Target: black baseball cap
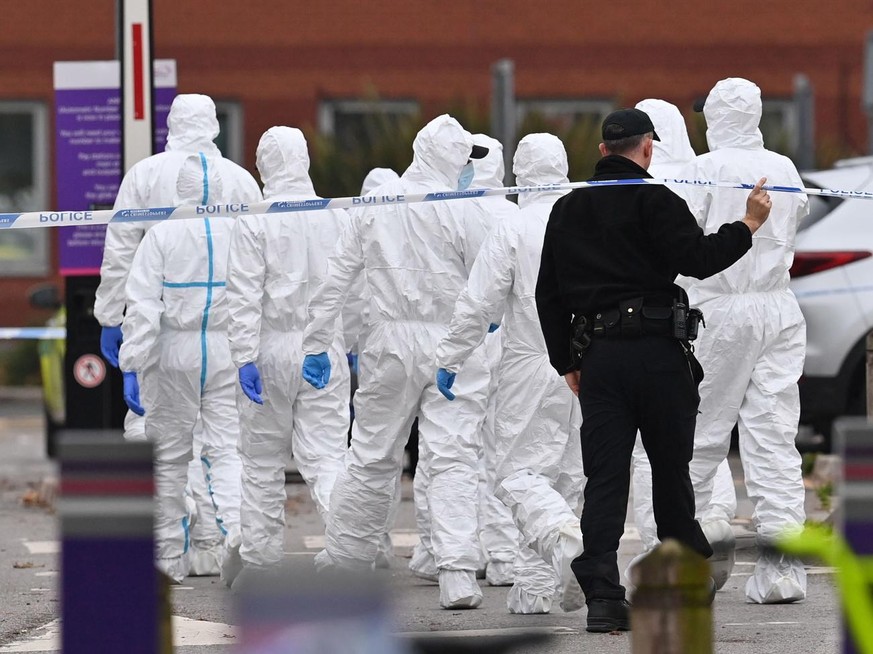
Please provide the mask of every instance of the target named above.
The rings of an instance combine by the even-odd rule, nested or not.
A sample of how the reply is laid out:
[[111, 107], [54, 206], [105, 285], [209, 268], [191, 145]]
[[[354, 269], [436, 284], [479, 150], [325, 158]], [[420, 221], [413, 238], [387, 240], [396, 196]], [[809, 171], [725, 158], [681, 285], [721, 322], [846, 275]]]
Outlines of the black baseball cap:
[[475, 144], [472, 146], [472, 150], [469, 156], [470, 159], [481, 159], [486, 157], [489, 151], [487, 147]]
[[634, 108], [615, 110], [604, 119], [602, 126], [602, 137], [604, 141], [617, 140], [652, 132], [654, 140], [660, 141], [650, 117], [644, 111]]

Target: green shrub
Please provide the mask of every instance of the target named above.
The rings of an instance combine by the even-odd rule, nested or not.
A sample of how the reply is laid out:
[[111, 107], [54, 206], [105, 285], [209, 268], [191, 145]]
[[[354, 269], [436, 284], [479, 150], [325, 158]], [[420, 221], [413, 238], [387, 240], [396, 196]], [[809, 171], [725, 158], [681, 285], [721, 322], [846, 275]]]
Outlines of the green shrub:
[[20, 386], [25, 385], [40, 385], [40, 374], [38, 348], [38, 341], [34, 340], [13, 341], [0, 351], [0, 385]]

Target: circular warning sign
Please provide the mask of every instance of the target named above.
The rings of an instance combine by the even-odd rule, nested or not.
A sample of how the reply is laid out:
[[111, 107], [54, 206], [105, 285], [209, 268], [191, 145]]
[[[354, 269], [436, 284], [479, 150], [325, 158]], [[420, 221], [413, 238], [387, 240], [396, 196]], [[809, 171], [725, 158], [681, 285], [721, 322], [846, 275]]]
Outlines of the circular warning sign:
[[74, 364], [73, 372], [74, 378], [79, 385], [86, 388], [95, 388], [103, 382], [106, 376], [106, 367], [104, 361], [98, 356], [91, 354], [86, 354], [79, 357]]

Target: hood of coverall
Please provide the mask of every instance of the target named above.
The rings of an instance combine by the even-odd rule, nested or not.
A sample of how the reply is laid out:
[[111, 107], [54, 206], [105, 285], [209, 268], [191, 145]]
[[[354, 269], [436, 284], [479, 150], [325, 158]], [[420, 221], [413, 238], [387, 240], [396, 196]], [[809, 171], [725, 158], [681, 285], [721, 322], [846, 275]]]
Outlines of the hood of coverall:
[[211, 203], [219, 203], [223, 201], [223, 186], [219, 168], [216, 164], [216, 157], [209, 157], [202, 153], [188, 155], [180, 168], [176, 186], [177, 198], [180, 205], [203, 205]]
[[651, 167], [678, 164], [683, 165], [693, 160], [696, 156], [690, 142], [684, 117], [675, 105], [660, 99], [646, 99], [636, 104], [636, 108], [645, 112], [651, 119], [661, 140], [652, 142], [654, 149]]
[[310, 161], [305, 137], [299, 129], [285, 126], [277, 126], [269, 129], [261, 136], [256, 153], [256, 164], [264, 185], [264, 197], [268, 199], [283, 195], [314, 197], [315, 193], [309, 173]]
[[433, 119], [418, 132], [413, 143], [413, 161], [402, 177], [413, 182], [429, 184], [436, 182], [447, 190], [454, 190], [457, 186], [461, 170], [469, 159], [473, 145], [472, 135], [463, 128], [457, 120], [447, 114], [443, 114]]
[[757, 149], [764, 147], [762, 135], [759, 128], [762, 112], [761, 92], [756, 84], [741, 78], [730, 78], [719, 81], [713, 88], [706, 99], [703, 110], [707, 125], [706, 137], [710, 151], [726, 148]]
[[171, 105], [168, 117], [168, 134], [166, 151], [201, 151], [209, 155], [214, 155], [219, 153], [217, 146], [213, 142], [219, 133], [219, 125], [213, 100], [209, 96], [198, 94], [181, 94], [176, 96]]
[[[516, 184], [521, 186], [568, 183], [568, 165], [566, 149], [560, 139], [550, 133], [533, 133], [522, 138], [517, 147], [513, 161], [513, 171], [516, 177]], [[566, 190], [547, 192], [523, 193], [519, 195], [519, 208], [542, 200], [544, 196], [560, 196], [566, 193]]]
[[397, 180], [399, 176], [393, 169], [387, 168], [374, 168], [366, 176], [362, 184], [361, 195], [366, 195], [383, 184]]
[[488, 154], [482, 159], [474, 160], [474, 176], [470, 187], [481, 188], [503, 188], [505, 169], [503, 147], [499, 141], [484, 134], [473, 134], [473, 143], [488, 148]]

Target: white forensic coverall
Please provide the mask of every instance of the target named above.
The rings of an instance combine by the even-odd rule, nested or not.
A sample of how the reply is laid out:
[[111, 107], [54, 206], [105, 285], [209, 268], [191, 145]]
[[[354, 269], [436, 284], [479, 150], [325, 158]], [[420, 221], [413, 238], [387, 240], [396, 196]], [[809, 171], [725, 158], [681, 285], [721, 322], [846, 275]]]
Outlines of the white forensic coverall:
[[[261, 199], [260, 189], [251, 174], [230, 160], [222, 158], [214, 141], [220, 132], [214, 103], [210, 97], [198, 94], [180, 94], [173, 99], [168, 117], [168, 133], [165, 151], [142, 160], [131, 167], [122, 180], [114, 205], [114, 210], [175, 206], [178, 174], [183, 162], [191, 154], [202, 152], [214, 162], [221, 175], [224, 195], [228, 202], [255, 202]], [[103, 327], [121, 326], [126, 302], [125, 287], [133, 257], [145, 234], [156, 223], [152, 221], [110, 223], [107, 227], [100, 283], [96, 293], [95, 316]], [[216, 550], [220, 549], [221, 533], [215, 522], [215, 514], [206, 484], [204, 464], [200, 459], [201, 428], [199, 424], [195, 431], [194, 457], [189, 465], [189, 487], [199, 518], [191, 530], [191, 574], [215, 573]], [[145, 420], [129, 410], [125, 420], [125, 439], [140, 440], [145, 438]], [[150, 388], [147, 368], [140, 377], [141, 401], [147, 405]]]
[[[358, 288], [352, 290], [351, 295], [360, 295], [359, 311], [344, 311], [344, 324], [347, 348], [357, 357], [362, 345], [361, 341], [369, 315], [369, 293], [364, 279], [360, 279]], [[377, 568], [390, 568], [394, 559], [394, 553], [390, 533], [394, 526], [396, 518], [402, 499], [402, 485], [400, 476], [398, 476], [394, 500], [385, 532], [381, 537], [375, 564]], [[362, 183], [361, 195], [365, 196], [374, 192], [381, 185], [398, 180], [399, 176], [393, 169], [377, 167], [371, 170], [365, 177]], [[434, 581], [437, 573], [434, 565]], [[433, 559], [431, 554], [430, 558], [431, 564]], [[365, 278], [362, 273], [360, 277]]]
[[[304, 337], [304, 353], [314, 355], [326, 352], [335, 338], [336, 320], [348, 291], [358, 274], [364, 270], [370, 293], [369, 321], [360, 360], [360, 383], [355, 400], [356, 414], [347, 464], [334, 489], [326, 532], [326, 550], [316, 558], [317, 564], [347, 567], [370, 567], [376, 558], [380, 535], [385, 532], [404, 449], [414, 419], [418, 415], [420, 442], [425, 445], [431, 477], [427, 495], [432, 522], [433, 547], [439, 571], [440, 603], [445, 608], [476, 607], [483, 597], [474, 576], [480, 557], [477, 528], [479, 428], [485, 409], [488, 375], [484, 354], [476, 351], [466, 363], [461, 402], [447, 403], [437, 389], [434, 376], [434, 351], [446, 330], [455, 302], [489, 226], [477, 223], [479, 216], [458, 206], [461, 200], [375, 206], [354, 213], [335, 254], [330, 258], [327, 277], [309, 304], [310, 323]], [[474, 146], [471, 137], [454, 118], [444, 114], [431, 121], [415, 136], [413, 162], [398, 181], [377, 188], [379, 197], [396, 198], [408, 193], [453, 191]]]
[[[685, 168], [696, 156], [690, 143], [684, 118], [676, 106], [661, 99], [646, 99], [636, 104], [636, 108], [645, 112], [650, 118], [660, 139], [654, 142], [653, 159], [647, 171], [655, 178], [679, 178]], [[714, 480], [712, 499], [706, 516], [700, 516], [702, 526], [715, 551], [710, 561], [718, 589], [726, 582], [733, 566], [733, 533], [730, 526], [736, 511], [736, 495], [733, 480], [727, 458], [718, 467]], [[640, 437], [638, 435], [633, 454], [633, 508], [636, 526], [640, 534], [643, 550], [631, 565], [649, 553], [659, 543], [653, 507], [651, 467]], [[671, 190], [684, 197], [689, 189], [682, 185], [670, 185]], [[676, 282], [686, 288], [695, 281], [681, 276]], [[721, 545], [724, 538], [728, 538], [728, 553]], [[729, 555], [730, 560], [722, 560]]]
[[[199, 415], [203, 424], [202, 458], [208, 473], [209, 490], [222, 533], [232, 542], [239, 530], [239, 458], [236, 451], [239, 432], [235, 401], [236, 371], [231, 362], [226, 330], [225, 274], [233, 218], [210, 218], [166, 221], [151, 228], [136, 251], [126, 285], [128, 308], [122, 326], [126, 336], [118, 360], [123, 371], [141, 373], [148, 365], [153, 384], [149, 396], [141, 398], [145, 412], [145, 436], [154, 443], [156, 508], [155, 521], [158, 567], [177, 583], [187, 575], [189, 563], [189, 528], [184, 493], [192, 451], [193, 431]], [[179, 171], [177, 204], [220, 202], [225, 198], [219, 165], [203, 154], [189, 155]]]
[[[327, 387], [319, 392], [301, 378], [303, 332], [307, 323], [306, 307], [327, 269], [327, 258], [349, 221], [345, 210], [323, 211], [240, 216], [233, 227], [227, 281], [228, 335], [233, 363], [238, 369], [254, 361], [261, 376], [263, 405], [257, 404], [238, 391], [240, 434], [239, 451], [242, 465], [241, 554], [244, 565], [269, 566], [279, 565], [283, 556], [285, 492], [285, 468], [291, 452], [322, 518], [326, 518], [334, 483], [344, 465], [349, 424], [349, 376], [340, 317], [335, 320], [329, 352], [334, 373]], [[305, 138], [299, 129], [274, 126], [262, 135], [257, 150], [257, 165], [264, 184], [264, 198], [275, 202], [316, 199], [309, 171], [310, 162]]]
[[[545, 229], [553, 203], [563, 195], [563, 190], [519, 195], [520, 212], [498, 224], [483, 245], [466, 286], [459, 297], [448, 334], [437, 347], [437, 365], [458, 373], [456, 383], [463, 381], [462, 363], [483, 340], [490, 322], [506, 307], [500, 331], [505, 333], [496, 402], [496, 495], [508, 506], [523, 537], [523, 546], [515, 573], [515, 584], [508, 595], [508, 609], [514, 613], [548, 613], [554, 596], [562, 591], [558, 540], [562, 531], [575, 531], [580, 542], [579, 519], [574, 513], [584, 486], [579, 429], [582, 417], [579, 404], [563, 378], [556, 375], [551, 368], [536, 309], [535, 293]], [[564, 145], [552, 134], [530, 134], [520, 141], [514, 159], [514, 171], [519, 185], [566, 183], [568, 166]], [[565, 605], [566, 609], [580, 608], [580, 604]]]
[[[694, 283], [688, 290], [691, 303], [702, 310], [707, 324], [696, 344], [696, 354], [705, 371], [690, 471], [695, 490], [698, 517], [705, 515], [712, 498], [713, 477], [728, 452], [731, 429], [738, 422], [740, 453], [749, 497], [753, 503], [759, 545], [770, 545], [785, 529], [802, 527], [805, 519], [801, 458], [795, 446], [800, 407], [797, 382], [802, 372], [805, 354], [805, 322], [789, 284], [789, 269], [793, 260], [797, 223], [808, 214], [808, 199], [802, 194], [773, 193], [769, 219], [754, 236], [751, 252], [722, 273]], [[772, 185], [803, 186], [798, 172], [790, 159], [765, 149], [759, 126], [762, 110], [759, 87], [739, 77], [719, 81], [707, 96], [704, 107], [710, 152], [695, 159], [684, 171], [684, 178], [752, 183], [765, 176]], [[757, 603], [790, 602], [806, 597], [806, 574], [801, 561], [769, 550], [760, 556], [746, 586], [746, 598]], [[696, 189], [687, 202], [706, 234], [745, 212], [746, 193], [742, 191], [718, 188]]]
[[[514, 563], [518, 550], [518, 533], [508, 508], [493, 495], [496, 456], [494, 434], [494, 414], [496, 402], [497, 370], [502, 352], [503, 333], [499, 329], [485, 338], [484, 347], [490, 374], [487, 409], [481, 429], [482, 451], [479, 464], [479, 537], [485, 560], [480, 566], [489, 585], [496, 586], [512, 585]], [[427, 457], [421, 457], [413, 483], [416, 517], [420, 541], [415, 547], [408, 567], [419, 577], [435, 579], [438, 573], [434, 559], [430, 538], [431, 525], [426, 496], [429, 474], [426, 465]], [[488, 149], [488, 155], [473, 162], [474, 174], [470, 188], [502, 188], [505, 169], [502, 143], [484, 134], [473, 134], [473, 142]], [[462, 205], [464, 210], [482, 212], [482, 221], [498, 224], [518, 212], [518, 206], [503, 195], [465, 200]], [[495, 325], [503, 317], [499, 314], [495, 319]]]

